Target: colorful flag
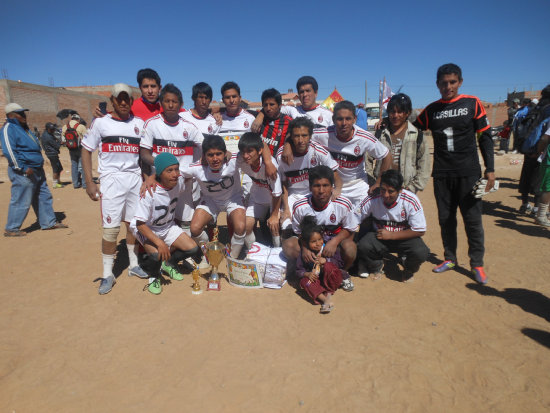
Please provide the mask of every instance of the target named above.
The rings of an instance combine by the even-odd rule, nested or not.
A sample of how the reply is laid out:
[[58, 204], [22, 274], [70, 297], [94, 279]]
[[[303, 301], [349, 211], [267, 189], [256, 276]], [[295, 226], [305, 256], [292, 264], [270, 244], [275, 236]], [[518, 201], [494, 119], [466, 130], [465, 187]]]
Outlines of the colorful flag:
[[333, 92], [325, 99], [321, 105], [322, 106], [332, 111], [335, 104], [339, 102], [344, 100], [344, 99], [337, 90], [336, 87]]
[[384, 78], [384, 80], [380, 82], [380, 102], [384, 109], [387, 109], [387, 105], [390, 99], [394, 94]]

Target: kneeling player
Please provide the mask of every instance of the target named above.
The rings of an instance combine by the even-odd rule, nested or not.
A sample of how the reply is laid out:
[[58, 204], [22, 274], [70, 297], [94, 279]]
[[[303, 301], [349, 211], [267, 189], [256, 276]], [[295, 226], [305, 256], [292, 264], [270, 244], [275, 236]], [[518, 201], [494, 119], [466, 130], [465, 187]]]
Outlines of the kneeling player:
[[211, 220], [215, 223], [220, 212], [227, 212], [228, 224], [232, 226], [234, 233], [231, 239], [231, 258], [238, 258], [244, 244], [245, 232], [245, 213], [242, 189], [240, 185], [240, 175], [239, 170], [236, 166], [237, 154], [233, 155], [229, 161], [225, 160], [226, 147], [223, 138], [217, 135], [206, 135], [202, 145], [202, 151], [205, 162], [195, 162], [183, 170], [185, 178], [195, 178], [199, 184], [201, 192], [201, 200], [193, 215], [191, 223], [191, 234], [196, 241], [208, 242], [208, 237], [203, 229]]
[[136, 214], [130, 225], [132, 230], [141, 244], [152, 259], [152, 263], [147, 269], [151, 278], [148, 288], [151, 293], [160, 294], [162, 290], [159, 275], [159, 269], [169, 275], [171, 279], [179, 281], [184, 279], [177, 269], [178, 262], [189, 257], [193, 258], [196, 262], [200, 261], [201, 252], [194, 241], [175, 223], [174, 218], [178, 198], [182, 196], [184, 189], [184, 181], [179, 172], [179, 162], [173, 154], [167, 153], [162, 153], [155, 157], [154, 163], [156, 172], [157, 188], [153, 194], [147, 192], [144, 198], [141, 198], [136, 210]]
[[409, 281], [418, 270], [421, 264], [427, 260], [429, 250], [421, 238], [426, 230], [426, 222], [422, 207], [418, 198], [411, 192], [403, 189], [403, 178], [400, 172], [396, 170], [387, 170], [381, 176], [380, 194], [366, 197], [360, 204], [357, 213], [361, 221], [369, 217], [373, 218], [374, 231], [366, 234], [358, 243], [358, 264], [360, 277], [365, 278], [372, 274], [373, 279], [379, 279], [383, 274], [383, 255], [389, 252], [396, 252], [402, 257], [404, 268], [402, 276], [403, 281]]
[[[282, 192], [280, 179], [278, 175], [275, 181], [268, 178], [265, 169], [265, 164], [262, 159], [262, 152], [264, 149], [262, 138], [259, 134], [251, 132], [247, 132], [240, 138], [238, 146], [240, 152], [237, 158], [237, 165], [243, 173], [249, 176], [252, 181], [252, 186], [250, 190], [250, 195], [246, 211], [246, 234], [245, 243], [248, 250], [255, 239], [254, 228], [259, 220], [264, 220], [268, 215], [267, 224], [271, 233], [274, 248], [280, 246], [279, 226], [281, 198]], [[278, 164], [273, 160], [272, 161], [276, 168]]]

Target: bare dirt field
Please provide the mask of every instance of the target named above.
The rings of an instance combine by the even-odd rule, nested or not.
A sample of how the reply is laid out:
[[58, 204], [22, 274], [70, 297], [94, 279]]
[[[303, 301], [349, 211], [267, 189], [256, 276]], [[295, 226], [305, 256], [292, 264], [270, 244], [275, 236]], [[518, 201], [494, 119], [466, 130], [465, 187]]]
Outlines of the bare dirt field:
[[[509, 164], [520, 155], [496, 157], [497, 176], [501, 181], [501, 190], [485, 198], [486, 267], [490, 283], [480, 287], [469, 277], [465, 235], [459, 219], [459, 261], [464, 268], [437, 275], [430, 270], [443, 257], [432, 185], [420, 194], [429, 222], [425, 240], [433, 255], [409, 285], [396, 281], [394, 262], [387, 262], [389, 277], [376, 281], [354, 278], [355, 292], [337, 292], [333, 313], [325, 315], [288, 285], [279, 290], [248, 290], [232, 287], [223, 279], [221, 291], [192, 296], [190, 275], [184, 281], [165, 284], [159, 297], [142, 290], [147, 281], [128, 276], [123, 268], [112, 292], [103, 297], [96, 293], [101, 272], [99, 204], [91, 201], [83, 191], [68, 187], [53, 190], [55, 210], [71, 228], [44, 232], [32, 226], [36, 218], [31, 210], [24, 226], [32, 231], [24, 238], [0, 238], [0, 251], [3, 268], [0, 295], [0, 412], [345, 412], [542, 412], [550, 410], [550, 286], [549, 265], [550, 230], [535, 225], [532, 218], [516, 214], [520, 203], [516, 188], [521, 166]], [[5, 225], [11, 188], [6, 171], [6, 159], [0, 160], [0, 224]], [[66, 148], [62, 154], [63, 181], [70, 182], [70, 164]], [[49, 163], [44, 167], [51, 178]]]

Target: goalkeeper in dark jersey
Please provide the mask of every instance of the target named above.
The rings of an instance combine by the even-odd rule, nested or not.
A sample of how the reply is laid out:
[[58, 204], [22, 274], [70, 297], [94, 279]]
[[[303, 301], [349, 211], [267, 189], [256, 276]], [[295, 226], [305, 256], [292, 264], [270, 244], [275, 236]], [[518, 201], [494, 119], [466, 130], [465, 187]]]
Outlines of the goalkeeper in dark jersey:
[[460, 67], [451, 63], [439, 67], [437, 74], [437, 86], [441, 94], [441, 99], [428, 105], [417, 118], [415, 126], [423, 130], [431, 130], [434, 142], [434, 161], [433, 165], [434, 191], [438, 209], [438, 215], [444, 249], [444, 261], [432, 270], [437, 273], [453, 269], [457, 264], [457, 223], [456, 214], [459, 207], [463, 218], [469, 247], [468, 251], [472, 273], [478, 283], [487, 284], [487, 276], [483, 268], [484, 246], [484, 233], [482, 223], [482, 200], [473, 196], [472, 190], [482, 174], [476, 141], [478, 142], [485, 166], [484, 176], [486, 180], [485, 192], [489, 192], [495, 184], [493, 140], [490, 135], [490, 128], [484, 108], [477, 97], [458, 94], [463, 80]]

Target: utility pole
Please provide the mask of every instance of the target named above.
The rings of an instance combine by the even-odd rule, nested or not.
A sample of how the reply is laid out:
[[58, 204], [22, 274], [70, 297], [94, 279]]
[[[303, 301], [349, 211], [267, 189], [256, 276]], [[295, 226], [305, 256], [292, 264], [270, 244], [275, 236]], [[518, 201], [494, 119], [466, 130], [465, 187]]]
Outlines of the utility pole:
[[365, 107], [367, 103], [367, 82], [365, 79]]

